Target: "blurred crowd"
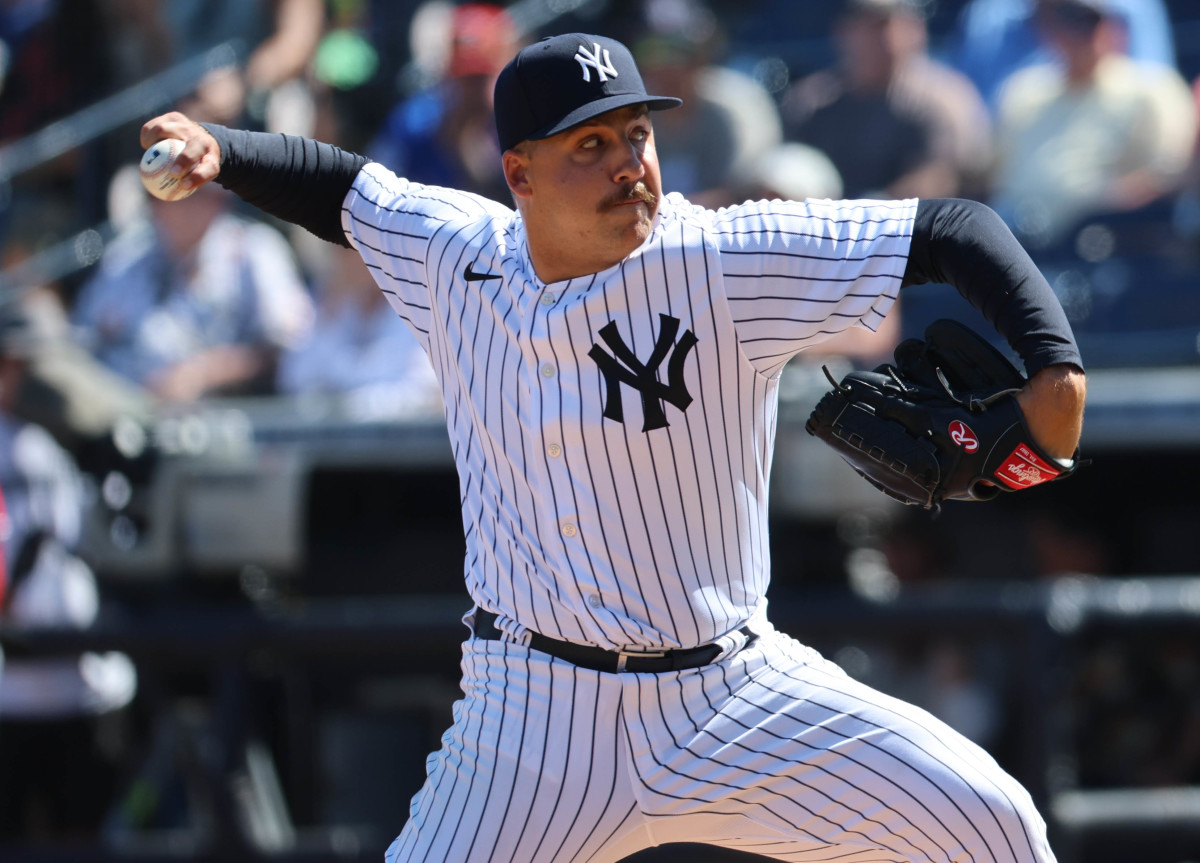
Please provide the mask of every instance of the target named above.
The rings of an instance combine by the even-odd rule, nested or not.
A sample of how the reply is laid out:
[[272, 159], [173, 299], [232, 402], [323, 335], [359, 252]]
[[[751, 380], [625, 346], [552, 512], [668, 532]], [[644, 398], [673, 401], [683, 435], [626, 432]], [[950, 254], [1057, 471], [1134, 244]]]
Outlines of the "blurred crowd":
[[[138, 128], [145, 119], [174, 107], [199, 120], [312, 136], [367, 155], [417, 182], [458, 187], [508, 202], [491, 115], [493, 78], [518, 47], [544, 33], [577, 30], [616, 36], [632, 47], [650, 91], [683, 96], [683, 108], [654, 116], [664, 187], [714, 209], [753, 198], [968, 197], [990, 203], [1051, 273], [1069, 314], [1081, 325], [1106, 313], [1133, 327], [1152, 315], [1200, 325], [1195, 289], [1139, 302], [1131, 275], [1191, 283], [1200, 250], [1200, 46], [1181, 43], [1184, 5], [1158, 0], [589, 0], [499, 5], [423, 0], [0, 0], [0, 486], [7, 500], [0, 621], [86, 627], [101, 611], [96, 581], [78, 548], [87, 474], [103, 480], [115, 462], [133, 474], [132, 456], [114, 445], [114, 428], [217, 397], [354, 396], [397, 418], [440, 409], [432, 368], [357, 256], [250, 211], [213, 183], [171, 205], [149, 197], [137, 180]], [[89, 783], [112, 782], [113, 766], [98, 746], [97, 724], [126, 708], [136, 689], [136, 672], [121, 654], [90, 655], [48, 667], [10, 655], [0, 686], [0, 777], [21, 777], [21, 801], [8, 801], [0, 781], [0, 838], [73, 812], [78, 830], [95, 829], [100, 814], [37, 782], [55, 769], [20, 756], [35, 748], [9, 726], [13, 717], [41, 717], [56, 745], [63, 763], [92, 765]], [[995, 711], [961, 667], [966, 655], [934, 645], [922, 666], [984, 743], [997, 734]], [[870, 365], [886, 356], [905, 322], [903, 306], [884, 333], [834, 341], [822, 354]], [[938, 569], [907, 532], [882, 545], [902, 580], [907, 566]], [[1089, 535], [1070, 559], [1041, 565], [1103, 572], [1103, 537]], [[1054, 549], [1066, 549], [1084, 527], [1047, 516]], [[1172, 781], [1194, 780], [1198, 756], [1187, 764], [1160, 762]]]
[[[26, 409], [71, 449], [116, 415], [217, 396], [389, 390], [398, 406], [433, 403], [433, 381], [399, 322], [355, 259], [290, 227], [267, 223], [214, 185], [174, 206], [151, 199], [136, 182], [137, 126], [152, 113], [174, 107], [202, 120], [317, 137], [367, 155], [422, 183], [452, 185], [507, 202], [492, 124], [490, 99], [493, 76], [521, 43], [565, 27], [603, 31], [630, 43], [652, 89], [682, 95], [684, 107], [655, 117], [664, 187], [714, 209], [755, 197], [971, 197], [991, 203], [1035, 253], [1068, 250], [1093, 263], [1136, 245], [1137, 231], [1081, 232], [1097, 217], [1154, 228], [1156, 255], [1169, 243], [1186, 250], [1200, 238], [1197, 101], [1200, 89], [1180, 68], [1166, 0], [840, 0], [831, 4], [665, 0], [500, 5], [378, 0], [278, 0], [158, 3], [151, 0], [5, 0], [0, 3], [0, 150], [20, 172], [0, 171], [0, 240], [4, 309], [24, 313], [44, 345], [65, 341], [77, 348], [50, 370], [36, 357], [29, 365], [43, 402]], [[868, 363], [894, 340], [899, 314], [880, 338], [834, 343], [828, 350]], [[819, 46], [805, 61], [769, 54], [788, 32]], [[168, 73], [200, 56], [209, 62], [181, 83]], [[776, 42], [759, 45], [754, 27], [773, 29]]]

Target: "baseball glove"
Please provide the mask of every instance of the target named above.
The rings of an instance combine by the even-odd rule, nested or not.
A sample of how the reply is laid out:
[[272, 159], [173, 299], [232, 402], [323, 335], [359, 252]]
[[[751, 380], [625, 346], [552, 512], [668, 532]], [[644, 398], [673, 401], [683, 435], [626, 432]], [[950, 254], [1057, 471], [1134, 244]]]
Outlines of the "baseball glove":
[[1065, 467], [1035, 445], [1014, 395], [1027, 379], [1001, 353], [971, 329], [955, 321], [942, 319], [927, 327], [924, 340], [908, 339], [895, 348], [895, 365], [884, 364], [871, 371], [851, 371], [839, 383], [824, 369], [835, 389], [822, 396], [806, 424], [806, 430], [827, 443], [864, 478], [885, 493], [907, 504], [935, 510], [945, 500], [989, 500], [1001, 493], [1022, 490], [1072, 474], [1080, 464], [1077, 456]]

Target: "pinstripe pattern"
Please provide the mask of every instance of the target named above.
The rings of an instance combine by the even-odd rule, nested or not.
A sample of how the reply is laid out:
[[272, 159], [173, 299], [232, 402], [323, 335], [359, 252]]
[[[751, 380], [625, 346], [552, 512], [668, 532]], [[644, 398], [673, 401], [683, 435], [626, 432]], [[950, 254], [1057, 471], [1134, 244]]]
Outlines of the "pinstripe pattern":
[[580, 669], [514, 643], [468, 641], [464, 651], [464, 693], [441, 751], [430, 759], [429, 781], [414, 801], [410, 820], [385, 857], [388, 863], [432, 861], [552, 863], [613, 863], [640, 849], [671, 842], [705, 842], [799, 863], [1024, 863], [1053, 861], [1040, 819], [1023, 789], [996, 767], [990, 756], [926, 713], [860, 685], [807, 648], [761, 624], [765, 637], [724, 662], [680, 673], [611, 675]]
[[[478, 604], [501, 614], [501, 626], [520, 636], [526, 626], [553, 637], [605, 646], [696, 646], [736, 629], [763, 606], [769, 571], [766, 502], [776, 425], [778, 373], [794, 353], [856, 323], [875, 328], [895, 298], [906, 259], [915, 202], [876, 203], [752, 204], [715, 213], [694, 208], [675, 195], [665, 198], [651, 238], [624, 262], [596, 275], [547, 286], [535, 279], [520, 220], [509, 209], [460, 192], [416, 186], [370, 164], [347, 199], [343, 223], [394, 306], [426, 345], [443, 389], [462, 493], [468, 591]], [[631, 386], [619, 386], [623, 423], [601, 417], [613, 395], [591, 349], [612, 350], [598, 334], [609, 323], [635, 359], [648, 361], [664, 327], [663, 315], [679, 321], [674, 350], [686, 333], [696, 340], [677, 369], [691, 401], [684, 410], [663, 402], [666, 427], [646, 432], [642, 400]], [[467, 265], [502, 278], [468, 282], [463, 278]], [[667, 377], [669, 358], [657, 370], [660, 382]]]
[[[520, 217], [498, 204], [451, 190], [418, 186], [369, 164], [344, 202], [343, 225], [394, 307], [426, 347], [441, 385], [462, 494], [468, 591], [477, 605], [495, 612], [506, 641], [469, 640], [464, 647], [463, 697], [387, 863], [614, 863], [636, 850], [670, 841], [704, 841], [805, 863], [1050, 863], [1043, 827], [1027, 796], [986, 754], [926, 714], [859, 685], [766, 623], [766, 592], [770, 571], [767, 513], [779, 374], [792, 355], [850, 326], [877, 327], [899, 293], [917, 202], [759, 202], [714, 212], [694, 207], [675, 194], [663, 199], [649, 240], [618, 265], [591, 276], [545, 286], [533, 274]], [[727, 657], [701, 669], [660, 675], [600, 674], [552, 659], [527, 647], [529, 632], [606, 647], [690, 647], [714, 641], [728, 644]], [[764, 636], [740, 653], [729, 634], [748, 624]]]

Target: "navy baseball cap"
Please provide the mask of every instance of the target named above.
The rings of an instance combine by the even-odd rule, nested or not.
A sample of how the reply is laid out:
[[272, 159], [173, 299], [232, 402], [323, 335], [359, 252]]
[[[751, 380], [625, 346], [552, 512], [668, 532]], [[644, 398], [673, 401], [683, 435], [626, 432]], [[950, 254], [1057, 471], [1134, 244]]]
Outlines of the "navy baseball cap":
[[522, 49], [501, 71], [495, 85], [494, 102], [496, 124], [501, 150], [508, 150], [522, 141], [547, 138], [605, 112], [630, 105], [644, 103], [653, 110], [677, 107], [683, 102], [678, 98], [648, 95], [630, 51], [621, 42], [602, 36], [572, 33], [546, 38]]

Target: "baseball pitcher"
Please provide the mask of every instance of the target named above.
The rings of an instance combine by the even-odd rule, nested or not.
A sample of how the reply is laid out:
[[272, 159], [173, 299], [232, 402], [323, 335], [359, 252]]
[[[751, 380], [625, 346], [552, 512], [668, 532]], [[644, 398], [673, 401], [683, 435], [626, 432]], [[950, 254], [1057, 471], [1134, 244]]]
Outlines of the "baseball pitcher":
[[172, 136], [187, 142], [176, 167], [185, 186], [215, 180], [264, 210], [359, 251], [386, 297], [426, 349], [440, 383], [460, 484], [466, 547], [464, 574], [474, 606], [465, 616], [461, 700], [393, 845], [386, 863], [611, 863], [660, 842], [702, 842], [789, 861], [965, 863], [1047, 863], [1054, 859], [1031, 798], [988, 754], [922, 710], [863, 686], [769, 621], [767, 505], [781, 371], [795, 354], [853, 325], [876, 329], [906, 284], [945, 281], [979, 307], [1019, 354], [1027, 375], [1010, 394], [1029, 442], [1064, 472], [1074, 466], [1086, 388], [1077, 344], [1048, 284], [992, 211], [963, 200], [760, 201], [711, 212], [661, 188], [651, 117], [680, 100], [647, 93], [629, 50], [613, 39], [572, 32], [521, 49], [495, 87], [496, 127], [514, 208], [452, 189], [419, 185], [353, 153], [311, 140], [201, 125], [173, 112], [143, 126], [143, 147]]

